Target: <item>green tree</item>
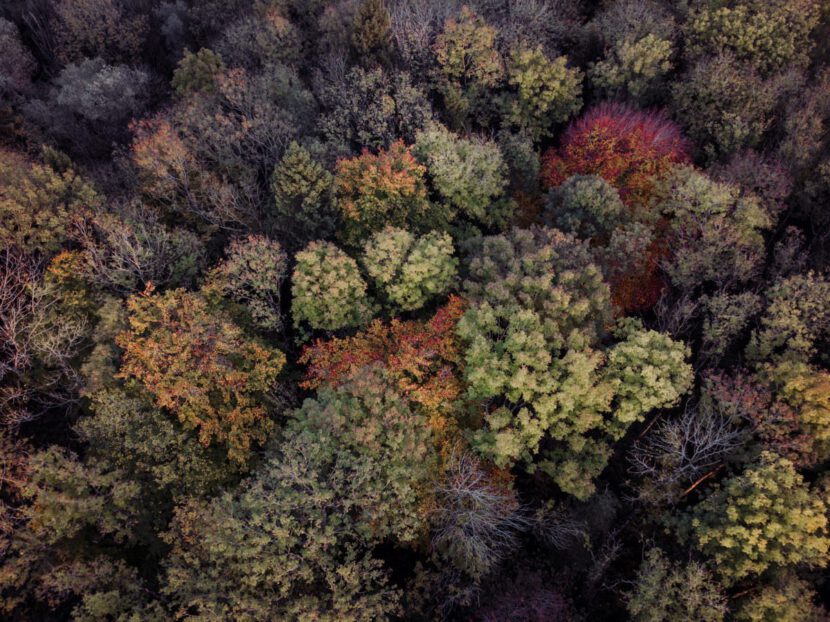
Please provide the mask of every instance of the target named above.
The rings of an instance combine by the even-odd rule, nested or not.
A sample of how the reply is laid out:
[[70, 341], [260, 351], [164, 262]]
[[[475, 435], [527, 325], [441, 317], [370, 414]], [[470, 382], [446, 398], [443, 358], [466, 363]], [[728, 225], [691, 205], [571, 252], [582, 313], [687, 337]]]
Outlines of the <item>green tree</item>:
[[461, 138], [437, 123], [432, 123], [423, 131], [417, 134], [414, 149], [415, 156], [425, 164], [433, 187], [454, 217], [459, 214], [489, 226], [505, 223], [511, 215], [512, 205], [505, 196], [508, 170], [498, 145], [482, 138]]
[[504, 76], [504, 62], [496, 46], [497, 31], [465, 4], [457, 16], [451, 16], [446, 19], [443, 30], [436, 38], [433, 50], [439, 67], [438, 88], [443, 97], [445, 106], [455, 127], [464, 127], [469, 116], [474, 115], [481, 121], [487, 121], [489, 116], [488, 106], [492, 89], [498, 86]]
[[561, 56], [553, 60], [548, 59], [540, 47], [532, 49], [518, 49], [512, 54], [507, 70], [507, 82], [515, 91], [505, 99], [504, 116], [506, 122], [526, 132], [536, 141], [549, 135], [553, 124], [565, 122], [582, 108], [582, 72], [577, 68], [567, 68], [567, 57]]
[[45, 165], [27, 162], [23, 157], [10, 151], [0, 150], [0, 241], [9, 246], [13, 245], [30, 252], [53, 253], [60, 249], [66, 238], [69, 219], [86, 207], [97, 207], [101, 205], [101, 200], [93, 188], [64, 161]]
[[333, 234], [336, 228], [337, 218], [334, 204], [333, 175], [317, 162], [313, 160], [309, 152], [296, 142], [292, 142], [273, 172], [271, 179], [271, 189], [274, 196], [274, 211], [268, 210], [266, 218], [266, 228], [274, 235], [286, 236], [292, 244], [304, 245], [315, 239], [323, 239]]
[[305, 322], [311, 329], [333, 331], [341, 328], [361, 326], [371, 319], [372, 307], [366, 292], [367, 286], [360, 273], [356, 262], [333, 244], [325, 242], [313, 242], [296, 255], [296, 264], [292, 277], [292, 314], [294, 325], [299, 328]]
[[[652, 409], [672, 406], [691, 384], [692, 370], [685, 361], [686, 347], [632, 322], [619, 332], [625, 339], [605, 353], [598, 348], [610, 315], [609, 291], [585, 243], [555, 230], [535, 228], [528, 231], [515, 229], [505, 235], [474, 239], [470, 244], [469, 274], [464, 286], [471, 305], [458, 324], [458, 334], [465, 342], [464, 367], [468, 398], [485, 401], [484, 426], [473, 433], [473, 446], [501, 467], [521, 462], [531, 471], [538, 468], [551, 475], [562, 490], [584, 499], [594, 491], [593, 478], [603, 470], [610, 454], [610, 442], [620, 437], [630, 425]], [[534, 460], [545, 440], [539, 461]]]
[[673, 65], [671, 58], [673, 53], [672, 42], [650, 34], [636, 41], [623, 40], [614, 47], [606, 58], [593, 65], [589, 71], [589, 77], [592, 83], [609, 95], [619, 99], [621, 95], [627, 95], [632, 99], [647, 103], [657, 95]]
[[712, 559], [716, 569], [726, 582], [733, 583], [747, 577], [759, 575], [769, 569], [780, 569], [798, 565], [809, 566], [822, 566], [827, 562], [830, 543], [827, 533], [827, 505], [821, 496], [812, 493], [791, 462], [770, 452], [763, 452], [759, 462], [746, 468], [744, 472], [728, 479], [692, 511], [690, 524], [692, 540], [697, 548]]
[[800, 579], [792, 573], [784, 573], [783, 576], [777, 577], [772, 584], [763, 585], [760, 589], [741, 599], [734, 615], [735, 622], [819, 622], [826, 618], [827, 612], [813, 604], [817, 595], [808, 582]]
[[209, 49], [203, 48], [194, 54], [188, 49], [176, 67], [170, 84], [179, 96], [185, 96], [196, 93], [213, 93], [217, 90], [216, 79], [217, 75], [224, 71], [225, 66], [221, 56]]
[[757, 274], [762, 265], [765, 249], [763, 233], [772, 227], [774, 220], [757, 198], [751, 195], [743, 195], [738, 187], [713, 181], [692, 167], [685, 166], [676, 168], [657, 183], [655, 204], [658, 210], [671, 219], [671, 227], [675, 237], [671, 255], [663, 265], [674, 285], [689, 291], [705, 283], [715, 283], [722, 289], [745, 283]]
[[730, 6], [704, 6], [693, 15], [686, 28], [687, 53], [693, 56], [719, 53], [728, 50], [743, 60], [747, 60], [761, 72], [771, 72], [795, 65], [806, 65], [814, 44], [810, 34], [818, 24], [820, 17], [820, 3], [815, 0], [745, 0]]
[[597, 236], [609, 236], [616, 228], [627, 220], [628, 213], [620, 198], [617, 190], [601, 177], [593, 175], [574, 175], [566, 180], [562, 185], [550, 189], [547, 195], [542, 215], [543, 221], [564, 231], [574, 234], [583, 239], [593, 238]]
[[417, 513], [433, 467], [428, 430], [424, 417], [411, 410], [379, 371], [370, 369], [337, 389], [322, 388], [316, 400], [307, 400], [286, 428], [285, 440], [235, 494], [226, 493], [203, 507], [192, 503], [179, 509], [169, 540], [173, 548], [164, 589], [178, 607], [204, 616], [364, 621], [388, 618], [398, 613], [399, 594], [388, 585], [384, 565], [365, 552], [366, 546], [390, 537], [408, 542], [417, 536], [424, 522]]
[[352, 45], [359, 58], [362, 62], [367, 62], [373, 59], [381, 61], [387, 60], [391, 49], [392, 42], [389, 15], [382, 0], [362, 0], [355, 16], [352, 32]]
[[434, 232], [418, 237], [403, 229], [388, 227], [367, 240], [361, 260], [368, 274], [393, 311], [411, 311], [421, 308], [437, 297], [447, 293], [454, 283], [457, 274], [458, 262], [453, 256], [454, 250], [452, 240], [448, 234]]
[[704, 566], [694, 561], [678, 563], [668, 558], [660, 548], [651, 548], [646, 554], [638, 572], [634, 589], [627, 594], [626, 606], [633, 622], [723, 622], [727, 609], [727, 600], [721, 587]]

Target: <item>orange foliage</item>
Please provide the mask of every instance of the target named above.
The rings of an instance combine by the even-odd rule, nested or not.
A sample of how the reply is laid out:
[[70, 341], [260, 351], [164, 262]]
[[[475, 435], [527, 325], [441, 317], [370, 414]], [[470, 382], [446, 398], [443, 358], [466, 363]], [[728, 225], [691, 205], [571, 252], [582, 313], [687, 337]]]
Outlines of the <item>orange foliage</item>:
[[462, 394], [463, 386], [456, 372], [462, 356], [454, 327], [464, 312], [464, 301], [454, 296], [427, 322], [393, 320], [387, 325], [377, 319], [364, 331], [352, 337], [336, 338], [326, 341], [320, 340], [304, 348], [299, 363], [309, 365], [306, 377], [301, 386], [307, 389], [315, 389], [325, 384], [337, 386], [349, 380], [359, 370], [368, 364], [381, 363], [392, 373], [402, 393], [414, 402], [423, 406], [431, 416], [431, 425], [440, 436], [446, 432], [445, 410]]
[[198, 430], [200, 443], [207, 445], [216, 440], [227, 445], [229, 458], [240, 463], [247, 462], [253, 443], [264, 443], [272, 425], [262, 401], [275, 387], [277, 377], [286, 361], [283, 354], [246, 337], [237, 326], [213, 314], [202, 296], [181, 290], [169, 291], [162, 295], [152, 295], [152, 285], [144, 293], [131, 297], [128, 301], [130, 329], [117, 336], [117, 344], [125, 350], [119, 378], [137, 378], [155, 398], [157, 405], [175, 414], [186, 427]]
[[593, 108], [568, 128], [563, 137], [559, 150], [552, 148], [544, 155], [540, 177], [545, 188], [556, 187], [574, 174], [594, 174], [602, 177], [617, 188], [623, 201], [628, 205], [646, 205], [652, 193], [654, 181], [676, 164], [690, 162], [689, 149], [677, 126], [661, 113], [647, 113], [619, 103], [606, 103]]
[[369, 232], [377, 230], [388, 224], [402, 226], [421, 216], [429, 207], [425, 182], [426, 167], [416, 161], [409, 148], [400, 140], [375, 155], [364, 149], [359, 157], [338, 160], [335, 182], [338, 199], [338, 206], [342, 213], [346, 226], [346, 235], [353, 241]]

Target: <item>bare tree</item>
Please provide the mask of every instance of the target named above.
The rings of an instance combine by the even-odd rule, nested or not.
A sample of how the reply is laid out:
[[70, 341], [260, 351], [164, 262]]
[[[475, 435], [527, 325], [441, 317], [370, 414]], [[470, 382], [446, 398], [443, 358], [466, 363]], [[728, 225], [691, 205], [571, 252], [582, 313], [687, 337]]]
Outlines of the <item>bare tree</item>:
[[680, 417], [658, 424], [651, 433], [635, 445], [629, 456], [631, 473], [646, 480], [640, 491], [640, 499], [657, 503], [672, 501], [683, 495], [700, 478], [720, 466], [727, 457], [741, 444], [744, 434], [732, 421], [710, 405], [701, 404], [697, 406], [688, 406]]
[[495, 481], [478, 459], [467, 453], [451, 457], [445, 479], [436, 490], [437, 508], [433, 517], [433, 547], [460, 568], [475, 576], [483, 576], [518, 546], [518, 534], [528, 528], [529, 522], [523, 513], [514, 492], [505, 485]]

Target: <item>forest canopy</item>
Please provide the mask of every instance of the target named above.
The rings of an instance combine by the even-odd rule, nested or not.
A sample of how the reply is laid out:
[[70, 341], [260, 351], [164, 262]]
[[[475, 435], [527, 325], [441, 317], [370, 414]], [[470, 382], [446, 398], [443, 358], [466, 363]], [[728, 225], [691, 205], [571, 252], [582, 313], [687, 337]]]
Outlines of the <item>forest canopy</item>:
[[585, 622], [823, 622], [830, 617], [830, 3], [820, 0], [6, 0], [0, 4], [0, 619], [12, 621]]

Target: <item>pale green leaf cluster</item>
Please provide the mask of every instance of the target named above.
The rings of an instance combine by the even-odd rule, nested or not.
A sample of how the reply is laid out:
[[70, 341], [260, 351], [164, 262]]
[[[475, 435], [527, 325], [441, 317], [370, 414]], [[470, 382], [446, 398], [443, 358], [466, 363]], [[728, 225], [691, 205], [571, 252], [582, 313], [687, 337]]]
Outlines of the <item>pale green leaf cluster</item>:
[[627, 594], [626, 606], [633, 622], [723, 622], [727, 610], [727, 600], [720, 585], [703, 565], [693, 561], [686, 563], [678, 563], [668, 558], [660, 548], [653, 548], [646, 553], [637, 575], [636, 582], [633, 590]]
[[333, 331], [341, 328], [359, 326], [371, 319], [372, 309], [367, 293], [367, 285], [360, 273], [356, 261], [332, 243], [317, 241], [311, 243], [296, 255], [296, 264], [292, 277], [292, 316], [295, 327], [305, 323], [313, 329]]
[[371, 279], [393, 310], [409, 311], [421, 308], [433, 299], [448, 292], [457, 277], [458, 260], [453, 257], [454, 249], [452, 240], [449, 234], [434, 232], [418, 237], [404, 229], [388, 227], [376, 234], [365, 244], [361, 261]]
[[651, 33], [636, 41], [626, 39], [616, 44], [606, 58], [593, 65], [589, 71], [589, 76], [593, 84], [615, 98], [625, 94], [637, 100], [645, 101], [657, 90], [673, 67], [672, 58], [673, 50], [671, 41], [659, 38]]
[[732, 583], [750, 576], [756, 576], [771, 568], [784, 568], [798, 565], [809, 566], [822, 566], [827, 562], [830, 545], [827, 529], [827, 503], [822, 497], [813, 494], [791, 462], [770, 452], [763, 452], [758, 463], [746, 468], [744, 472], [727, 480], [692, 511], [691, 520], [692, 540], [697, 548], [712, 559], [716, 569], [726, 582]]
[[515, 50], [508, 64], [507, 81], [515, 92], [505, 100], [505, 118], [506, 122], [526, 132], [536, 140], [549, 135], [553, 124], [565, 122], [582, 108], [582, 90], [583, 72], [577, 68], [568, 68], [566, 57], [561, 56], [553, 60], [548, 59], [540, 47]]
[[434, 189], [453, 214], [460, 214], [487, 225], [499, 223], [505, 219], [505, 196], [508, 179], [508, 170], [500, 149], [496, 143], [482, 138], [461, 138], [438, 123], [433, 123], [417, 134], [413, 154], [426, 165]]

